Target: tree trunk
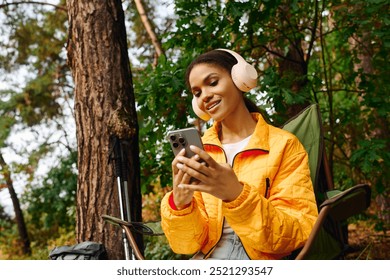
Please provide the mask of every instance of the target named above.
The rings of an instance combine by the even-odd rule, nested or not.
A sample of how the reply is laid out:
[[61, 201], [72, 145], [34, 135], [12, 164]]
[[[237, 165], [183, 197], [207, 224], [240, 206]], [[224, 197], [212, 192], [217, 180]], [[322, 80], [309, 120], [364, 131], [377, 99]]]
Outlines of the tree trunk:
[[[305, 55], [302, 45], [302, 39], [298, 37], [291, 37], [286, 35], [283, 39], [289, 44], [287, 53], [285, 53], [283, 59], [279, 60], [279, 74], [281, 79], [284, 80], [285, 86], [290, 88], [289, 89], [293, 95], [308, 95], [304, 92], [308, 82], [307, 78], [308, 66], [310, 55]], [[282, 103], [285, 110], [285, 112], [277, 112], [283, 117], [288, 119], [295, 116], [310, 104], [310, 100], [306, 96], [305, 101], [300, 103], [287, 104], [284, 100], [284, 96], [280, 96], [278, 103]], [[294, 22], [291, 7], [287, 4], [279, 5], [278, 13], [278, 17], [282, 21], [284, 26], [289, 29], [292, 27], [294, 31], [300, 28]], [[316, 23], [312, 28], [316, 29]], [[305, 61], [305, 56], [309, 60]]]
[[[109, 259], [124, 259], [124, 253], [122, 239], [122, 231], [118, 228], [105, 223], [102, 219], [103, 214], [120, 217], [120, 210], [116, 180], [113, 165], [109, 164], [110, 136], [116, 136], [129, 144], [128, 149], [124, 151], [128, 164], [129, 191], [131, 195], [132, 221], [141, 221], [141, 201], [139, 172], [138, 127], [131, 73], [127, 49], [126, 35], [123, 11], [120, 0], [101, 1], [97, 0], [69, 0], [67, 3], [69, 20], [68, 61], [71, 68], [75, 86], [75, 111], [78, 154], [77, 220], [76, 233], [78, 242], [90, 240], [103, 243], [107, 249]], [[138, 245], [143, 249], [142, 237], [137, 236]]]
[[[279, 66], [279, 73], [281, 78], [286, 77], [291, 80], [290, 87], [291, 92], [298, 95], [302, 93], [303, 88], [307, 85], [307, 64], [308, 62], [304, 60], [303, 50], [301, 46], [301, 40], [297, 39], [294, 43], [290, 43], [286, 57], [284, 60], [280, 61]], [[309, 101], [307, 99], [304, 103], [298, 104], [286, 104], [286, 114], [288, 118], [294, 117], [305, 108], [310, 105]]]
[[17, 225], [21, 245], [22, 253], [30, 256], [31, 252], [30, 242], [24, 218], [17, 195], [13, 186], [13, 181], [10, 174], [8, 166], [0, 152], [0, 165], [5, 182], [9, 191], [14, 210], [15, 214], [15, 218]]

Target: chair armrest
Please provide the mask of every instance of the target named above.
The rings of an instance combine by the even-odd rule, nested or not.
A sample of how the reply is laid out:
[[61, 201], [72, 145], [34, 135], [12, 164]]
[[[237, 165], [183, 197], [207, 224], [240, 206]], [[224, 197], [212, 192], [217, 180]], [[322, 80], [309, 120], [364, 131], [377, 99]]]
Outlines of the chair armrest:
[[333, 198], [335, 196], [343, 192], [340, 190], [332, 190], [327, 192], [326, 191], [326, 195], [327, 199]]
[[370, 187], [366, 184], [360, 184], [343, 191], [335, 192], [331, 190], [332, 197], [324, 201], [320, 206], [320, 210], [326, 206], [330, 206], [329, 215], [334, 219], [338, 221], [344, 220], [352, 216], [360, 213], [368, 208], [370, 204], [371, 198], [371, 191]]

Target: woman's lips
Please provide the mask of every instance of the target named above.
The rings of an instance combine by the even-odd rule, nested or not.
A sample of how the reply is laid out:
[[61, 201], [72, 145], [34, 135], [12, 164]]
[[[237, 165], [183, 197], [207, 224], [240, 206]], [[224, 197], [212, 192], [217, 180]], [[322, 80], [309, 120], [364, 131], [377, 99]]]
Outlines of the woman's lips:
[[218, 106], [220, 104], [221, 100], [216, 100], [218, 101], [214, 101], [208, 104], [206, 108], [208, 110], [206, 111], [210, 111], [212, 110]]

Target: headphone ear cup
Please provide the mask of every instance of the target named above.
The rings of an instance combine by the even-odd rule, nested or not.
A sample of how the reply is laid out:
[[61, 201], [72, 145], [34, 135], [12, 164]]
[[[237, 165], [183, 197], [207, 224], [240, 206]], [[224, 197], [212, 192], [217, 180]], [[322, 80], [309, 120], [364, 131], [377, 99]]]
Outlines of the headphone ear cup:
[[250, 64], [246, 62], [244, 58], [237, 53], [233, 51], [226, 49], [218, 49], [220, 50], [228, 52], [236, 58], [237, 62], [232, 68], [231, 73], [232, 79], [234, 83], [240, 90], [244, 92], [248, 92], [249, 91], [257, 86], [257, 79], [258, 75], [256, 69]]
[[257, 72], [255, 68], [251, 65], [247, 63], [243, 64], [237, 63], [239, 64], [234, 65], [231, 72], [232, 79], [235, 84], [240, 90], [244, 92], [248, 92], [249, 91], [257, 86]]
[[208, 114], [204, 111], [200, 109], [197, 103], [195, 96], [194, 96], [192, 100], [192, 107], [195, 114], [201, 119], [205, 121], [207, 121], [211, 119], [210, 115]]

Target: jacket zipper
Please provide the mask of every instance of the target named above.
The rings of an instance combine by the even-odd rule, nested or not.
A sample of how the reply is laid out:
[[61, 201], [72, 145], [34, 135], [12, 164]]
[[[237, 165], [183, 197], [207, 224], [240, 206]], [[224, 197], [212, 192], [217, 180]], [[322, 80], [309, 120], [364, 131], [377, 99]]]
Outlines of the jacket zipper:
[[[214, 246], [205, 254], [203, 258], [204, 260], [208, 259], [213, 252], [220, 241], [223, 235], [223, 231], [224, 225], [225, 217], [223, 218], [222, 227], [222, 232], [218, 240]], [[251, 258], [247, 252], [245, 247], [242, 242], [243, 241], [240, 241], [243, 248], [246, 254], [251, 261]]]
[[[217, 245], [221, 239], [223, 235], [223, 229], [225, 218], [224, 216], [222, 224], [222, 232], [218, 240], [214, 246], [204, 255], [203, 259], [208, 259], [213, 252]], [[258, 150], [268, 152], [268, 151], [261, 149], [248, 149], [250, 150], [246, 150], [238, 152], [234, 157], [232, 161], [232, 167], [233, 169], [235, 159], [237, 156], [238, 155], [244, 152], [249, 151], [253, 151]], [[227, 162], [227, 157], [225, 152], [223, 148], [217, 145], [213, 144], [207, 144], [207, 143], [204, 145], [214, 146], [220, 148], [225, 157], [225, 162]], [[266, 178], [266, 196], [269, 188], [269, 178]], [[241, 244], [245, 252], [249, 259], [251, 259], [244, 246], [241, 241]]]
[[267, 198], [268, 198], [269, 192], [268, 194], [270, 187], [270, 179], [268, 178], [266, 178], [266, 188], [264, 197]]
[[221, 234], [218, 240], [214, 246], [204, 255], [203, 259], [208, 259], [214, 250], [221, 239], [223, 235], [223, 231], [224, 225], [225, 217], [223, 217], [222, 226]]
[[[251, 149], [243, 150], [237, 153], [234, 157], [232, 161], [234, 163], [235, 160], [237, 156], [243, 153], [249, 152], [252, 151], [260, 151], [268, 153], [269, 151], [257, 148], [253, 148]], [[233, 164], [232, 165], [233, 167]]]

